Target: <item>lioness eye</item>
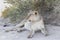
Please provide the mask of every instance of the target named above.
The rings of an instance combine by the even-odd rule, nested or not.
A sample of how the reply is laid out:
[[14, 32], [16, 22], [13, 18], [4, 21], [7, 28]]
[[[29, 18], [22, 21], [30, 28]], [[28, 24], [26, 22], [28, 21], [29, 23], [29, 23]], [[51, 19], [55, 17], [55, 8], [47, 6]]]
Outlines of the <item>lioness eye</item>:
[[35, 15], [37, 15], [37, 12], [35, 12]]

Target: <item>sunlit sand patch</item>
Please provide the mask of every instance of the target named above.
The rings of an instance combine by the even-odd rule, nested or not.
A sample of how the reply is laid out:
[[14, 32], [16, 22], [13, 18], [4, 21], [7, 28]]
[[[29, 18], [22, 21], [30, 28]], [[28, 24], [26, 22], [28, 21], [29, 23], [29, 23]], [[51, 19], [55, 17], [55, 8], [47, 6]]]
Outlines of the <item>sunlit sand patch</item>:
[[6, 10], [6, 7], [10, 7], [12, 5], [10, 4], [4, 3], [5, 0], [0, 0], [0, 17], [2, 17], [2, 12], [5, 8]]

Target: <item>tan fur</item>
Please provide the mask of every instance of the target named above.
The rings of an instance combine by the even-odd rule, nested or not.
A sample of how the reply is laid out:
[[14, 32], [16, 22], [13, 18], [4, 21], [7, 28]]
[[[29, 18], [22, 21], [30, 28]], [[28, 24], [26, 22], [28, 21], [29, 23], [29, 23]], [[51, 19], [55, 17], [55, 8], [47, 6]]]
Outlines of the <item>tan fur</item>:
[[34, 35], [35, 31], [40, 30], [41, 30], [41, 31], [45, 36], [47, 34], [47, 30], [46, 32], [45, 28], [42, 16], [37, 12], [39, 11], [33, 11], [29, 13], [30, 16], [27, 20], [27, 22], [25, 22], [25, 27], [27, 30], [31, 30], [30, 31], [28, 38], [30, 38]]

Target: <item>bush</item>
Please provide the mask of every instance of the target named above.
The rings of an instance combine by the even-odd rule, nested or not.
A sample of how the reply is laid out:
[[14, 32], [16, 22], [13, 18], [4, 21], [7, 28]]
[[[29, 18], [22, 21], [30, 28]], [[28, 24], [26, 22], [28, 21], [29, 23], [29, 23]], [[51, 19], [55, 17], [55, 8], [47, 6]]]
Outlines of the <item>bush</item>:
[[[6, 13], [7, 15], [5, 17], [7, 18], [8, 16], [11, 20], [11, 22], [17, 23], [24, 19], [29, 11], [30, 10], [38, 10], [41, 14], [46, 15], [45, 11], [47, 10], [50, 11], [50, 9], [53, 9], [53, 6], [52, 6], [55, 0], [6, 0], [5, 4], [6, 3], [8, 3], [14, 5], [10, 8], [8, 8], [5, 10], [3, 12], [4, 16]], [[9, 11], [6, 10], [10, 9], [9, 10]], [[5, 14], [4, 14], [4, 13], [5, 13]]]

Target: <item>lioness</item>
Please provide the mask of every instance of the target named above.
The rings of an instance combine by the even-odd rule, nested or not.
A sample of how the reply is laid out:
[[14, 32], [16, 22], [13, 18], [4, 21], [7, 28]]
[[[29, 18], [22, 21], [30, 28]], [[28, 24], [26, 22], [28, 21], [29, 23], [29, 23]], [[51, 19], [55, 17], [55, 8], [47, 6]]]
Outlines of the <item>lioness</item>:
[[[42, 16], [37, 12], [39, 11], [33, 11], [29, 14], [30, 16], [29, 17], [23, 25], [25, 26], [21, 28], [23, 28], [24, 28], [30, 31], [29, 34], [28, 38], [31, 38], [34, 34], [35, 32], [39, 30], [45, 35], [47, 35], [47, 32], [45, 28]], [[24, 29], [22, 29], [22, 30], [23, 30]]]

